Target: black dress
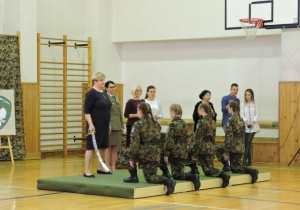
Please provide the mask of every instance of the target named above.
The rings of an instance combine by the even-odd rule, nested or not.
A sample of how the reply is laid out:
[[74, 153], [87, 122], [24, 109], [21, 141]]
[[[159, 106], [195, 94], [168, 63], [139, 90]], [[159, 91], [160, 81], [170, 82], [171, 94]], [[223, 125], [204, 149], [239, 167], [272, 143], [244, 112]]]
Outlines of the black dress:
[[[198, 109], [199, 105], [203, 102], [201, 101], [199, 102], [195, 105], [195, 106], [193, 114], [193, 119], [195, 123], [194, 128], [194, 133], [196, 129], [196, 125], [199, 119], [203, 117], [199, 117], [198, 113]], [[213, 119], [216, 123], [217, 113], [215, 111], [215, 110], [213, 105], [210, 101], [209, 104], [212, 108], [215, 114], [215, 118], [214, 116]]]
[[[100, 92], [92, 88], [86, 94], [85, 99], [84, 110], [85, 114], [90, 114], [91, 116], [92, 122], [96, 130], [96, 134], [95, 135], [98, 148], [102, 148], [104, 149], [109, 147], [109, 126], [111, 111], [112, 104], [106, 92], [107, 91]], [[86, 150], [92, 150], [94, 149], [92, 141], [92, 137], [90, 134], [86, 139]], [[87, 134], [88, 132], [89, 127], [88, 122], [86, 122], [86, 130]]]

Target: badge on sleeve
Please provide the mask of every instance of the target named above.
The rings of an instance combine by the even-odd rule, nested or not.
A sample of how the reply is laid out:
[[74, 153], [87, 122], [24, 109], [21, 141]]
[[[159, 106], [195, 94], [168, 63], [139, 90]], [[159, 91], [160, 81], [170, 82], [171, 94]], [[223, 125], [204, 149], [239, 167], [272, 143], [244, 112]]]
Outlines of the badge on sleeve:
[[132, 127], [131, 132], [132, 133], [134, 133], [135, 129], [135, 127]]
[[199, 127], [199, 124], [197, 124], [196, 129], [196, 131]]
[[226, 126], [228, 127], [226, 128], [229, 128], [230, 124], [228, 121]]

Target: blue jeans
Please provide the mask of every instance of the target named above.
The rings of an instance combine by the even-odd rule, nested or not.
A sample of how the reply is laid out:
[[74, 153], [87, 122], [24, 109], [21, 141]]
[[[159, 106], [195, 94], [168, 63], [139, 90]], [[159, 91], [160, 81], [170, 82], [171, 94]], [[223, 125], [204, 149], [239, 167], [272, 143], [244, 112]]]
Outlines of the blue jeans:
[[227, 125], [225, 124], [222, 125], [224, 132], [225, 134], [226, 132]]

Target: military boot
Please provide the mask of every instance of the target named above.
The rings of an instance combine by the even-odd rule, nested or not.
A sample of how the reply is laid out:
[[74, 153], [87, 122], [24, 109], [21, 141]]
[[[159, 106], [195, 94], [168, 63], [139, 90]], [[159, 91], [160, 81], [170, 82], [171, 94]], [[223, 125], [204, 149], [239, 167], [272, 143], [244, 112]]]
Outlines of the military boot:
[[258, 177], [258, 175], [259, 171], [256, 169], [245, 168], [247, 169], [245, 171], [246, 173], [251, 175], [252, 179], [251, 183], [255, 183], [257, 181]]
[[222, 178], [223, 182], [222, 184], [222, 188], [224, 188], [228, 186], [229, 185], [229, 181], [231, 177], [231, 176], [227, 174], [222, 171], [218, 177]]
[[169, 179], [165, 177], [160, 181], [162, 181], [162, 185], [163, 183], [166, 187], [167, 185], [167, 190], [166, 195], [170, 195], [170, 194], [174, 193], [176, 182], [177, 181]]
[[186, 179], [192, 181], [194, 185], [195, 190], [199, 190], [201, 185], [199, 174], [186, 173], [185, 176], [186, 174]]
[[137, 174], [137, 169], [135, 168], [133, 169], [129, 169], [130, 175], [130, 177], [128, 178], [123, 179], [124, 182], [133, 183], [137, 183], [139, 182]]
[[231, 171], [231, 166], [230, 168], [229, 162], [224, 160], [225, 161], [221, 161], [223, 165], [224, 166], [222, 170], [225, 172], [227, 172]]
[[162, 173], [163, 176], [168, 178], [169, 180], [171, 177], [171, 176], [169, 172], [168, 167], [165, 165], [161, 165], [163, 166], [160, 166], [161, 171], [162, 169], [163, 175]]
[[191, 165], [187, 165], [191, 168], [191, 171], [187, 173], [190, 174], [198, 174], [199, 175], [200, 174], [198, 170], [198, 168], [196, 164], [189, 164]]

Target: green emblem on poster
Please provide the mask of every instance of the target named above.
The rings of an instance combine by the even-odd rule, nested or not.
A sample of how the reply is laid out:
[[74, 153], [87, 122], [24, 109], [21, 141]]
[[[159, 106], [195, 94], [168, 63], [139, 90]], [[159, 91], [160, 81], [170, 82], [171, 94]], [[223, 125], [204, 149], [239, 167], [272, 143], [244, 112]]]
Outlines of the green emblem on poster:
[[2, 96], [0, 96], [0, 130], [2, 130], [8, 122], [11, 115], [12, 105], [12, 103], [6, 98]]

